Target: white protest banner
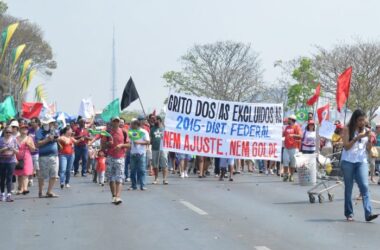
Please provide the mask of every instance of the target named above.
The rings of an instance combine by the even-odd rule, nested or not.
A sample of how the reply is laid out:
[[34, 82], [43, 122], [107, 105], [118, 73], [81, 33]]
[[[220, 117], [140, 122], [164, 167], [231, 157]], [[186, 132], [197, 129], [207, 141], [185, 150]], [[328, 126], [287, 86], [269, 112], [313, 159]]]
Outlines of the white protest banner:
[[321, 125], [319, 129], [319, 136], [322, 137], [329, 139], [331, 139], [334, 132], [336, 128], [336, 127], [332, 122], [325, 120], [323, 120]]
[[283, 117], [283, 109], [282, 104], [243, 103], [209, 99], [191, 96], [170, 92], [166, 109], [165, 124], [164, 141], [163, 145], [165, 150], [173, 152], [184, 153], [194, 155], [224, 158], [247, 159], [260, 159], [277, 161], [281, 160], [282, 135]]

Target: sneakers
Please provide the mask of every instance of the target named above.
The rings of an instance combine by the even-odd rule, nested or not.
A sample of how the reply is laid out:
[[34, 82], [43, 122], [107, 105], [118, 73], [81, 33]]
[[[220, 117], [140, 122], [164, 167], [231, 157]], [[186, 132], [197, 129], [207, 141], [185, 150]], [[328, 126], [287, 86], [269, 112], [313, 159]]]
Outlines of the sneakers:
[[6, 199], [5, 193], [1, 193], [0, 196], [0, 201], [5, 201]]
[[8, 195], [7, 193], [6, 202], [11, 202], [15, 201], [11, 198], [11, 194], [9, 193]]
[[118, 197], [115, 197], [114, 202], [115, 205], [118, 205], [122, 203], [122, 199]]
[[116, 201], [116, 197], [112, 197], [112, 201], [111, 201], [114, 205]]
[[188, 178], [189, 177], [187, 172], [185, 172], [184, 175], [185, 178]]
[[181, 173], [180, 177], [183, 179], [184, 177], [185, 179], [185, 173], [183, 173], [185, 172]]
[[33, 185], [33, 180], [29, 180], [28, 185], [28, 187], [32, 187]]
[[68, 184], [65, 184], [66, 189], [67, 188], [68, 188], [72, 187]]
[[131, 180], [132, 179], [128, 178], [127, 177], [126, 182], [130, 182]]
[[169, 184], [167, 180], [163, 180], [163, 185], [168, 185]]
[[64, 184], [60, 184], [61, 189], [65, 188], [64, 187]]
[[152, 184], [154, 185], [158, 184], [158, 179], [157, 179], [153, 181]]

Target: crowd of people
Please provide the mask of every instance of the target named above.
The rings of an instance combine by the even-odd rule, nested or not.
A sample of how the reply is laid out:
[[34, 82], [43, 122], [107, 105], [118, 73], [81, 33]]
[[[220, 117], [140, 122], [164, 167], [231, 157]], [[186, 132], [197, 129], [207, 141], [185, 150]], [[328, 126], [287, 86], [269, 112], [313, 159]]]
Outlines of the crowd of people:
[[[295, 116], [291, 115], [284, 119], [282, 161], [280, 162], [249, 159], [244, 160], [229, 158], [214, 158], [163, 151], [164, 122], [161, 117], [152, 114], [147, 117], [141, 115], [127, 123], [119, 117], [113, 117], [108, 124], [98, 124], [80, 117], [66, 126], [62, 126], [52, 117], [33, 118], [29, 121], [22, 119], [14, 119], [0, 125], [0, 201], [14, 202], [12, 195], [28, 195], [34, 179], [38, 179], [38, 197], [55, 198], [59, 196], [52, 191], [58, 180], [61, 189], [70, 188], [70, 180], [72, 176], [85, 176], [92, 174], [93, 182], [103, 186], [108, 182], [112, 197], [112, 203], [117, 205], [122, 203], [121, 195], [123, 183], [129, 184], [128, 190], [146, 190], [146, 175], [151, 175], [153, 180], [152, 184], [156, 185], [160, 183], [159, 176], [162, 172], [162, 185], [169, 185], [168, 176], [172, 174], [184, 179], [193, 174], [201, 178], [213, 175], [222, 180], [234, 181], [234, 177], [246, 169], [249, 172], [257, 171], [262, 174], [282, 176], [284, 182], [294, 182], [296, 169], [295, 155], [299, 153], [310, 154], [317, 152], [341, 153], [341, 162], [345, 183], [345, 215], [349, 221], [353, 219], [352, 205], [349, 201], [352, 194], [352, 187], [354, 180], [358, 183], [366, 213], [366, 220], [374, 219], [369, 201], [368, 178], [373, 182], [379, 173], [379, 155], [372, 149], [380, 146], [380, 125], [372, 131], [366, 120], [365, 114], [355, 110], [346, 128], [339, 120], [335, 122], [336, 129], [332, 138], [319, 138], [312, 112], [308, 114], [308, 120], [303, 124], [298, 124]], [[48, 186], [45, 191], [45, 181]]]

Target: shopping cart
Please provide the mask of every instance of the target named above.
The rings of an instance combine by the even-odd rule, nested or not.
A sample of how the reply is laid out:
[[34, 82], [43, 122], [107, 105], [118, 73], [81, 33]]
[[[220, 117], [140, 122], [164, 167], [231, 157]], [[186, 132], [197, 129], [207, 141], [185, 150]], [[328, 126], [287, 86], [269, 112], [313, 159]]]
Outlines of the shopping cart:
[[337, 151], [330, 154], [325, 155], [319, 154], [317, 158], [317, 177], [320, 181], [312, 188], [307, 192], [309, 199], [310, 203], [315, 203], [318, 196], [319, 203], [323, 203], [326, 199], [324, 195], [326, 192], [329, 201], [332, 202], [334, 199], [334, 195], [331, 191], [336, 188], [343, 185], [342, 178], [342, 172], [340, 168], [340, 161], [341, 151]]

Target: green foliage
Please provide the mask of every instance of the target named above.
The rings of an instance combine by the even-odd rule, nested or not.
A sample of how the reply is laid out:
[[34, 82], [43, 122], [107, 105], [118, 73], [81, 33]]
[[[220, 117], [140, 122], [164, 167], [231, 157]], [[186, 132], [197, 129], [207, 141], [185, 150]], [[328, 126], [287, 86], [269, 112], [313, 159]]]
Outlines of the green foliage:
[[312, 96], [317, 85], [316, 81], [316, 77], [312, 70], [312, 63], [311, 59], [307, 58], [302, 58], [299, 63], [299, 67], [295, 68], [292, 73], [292, 77], [297, 83], [291, 86], [288, 91], [288, 107], [296, 111], [300, 108], [305, 108], [307, 100]]
[[7, 11], [8, 7], [8, 6], [4, 1], [0, 1], [0, 15], [2, 15]]

